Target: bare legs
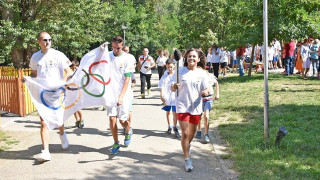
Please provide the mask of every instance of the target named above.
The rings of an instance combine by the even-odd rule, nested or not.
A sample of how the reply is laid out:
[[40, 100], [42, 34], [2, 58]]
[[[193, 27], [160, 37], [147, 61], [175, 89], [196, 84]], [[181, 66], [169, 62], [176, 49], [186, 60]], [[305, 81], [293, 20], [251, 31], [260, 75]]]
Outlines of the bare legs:
[[[116, 116], [111, 116], [109, 117], [110, 123], [110, 129], [112, 133], [113, 138], [115, 143], [119, 142], [118, 137], [118, 133], [117, 120], [116, 122], [117, 118]], [[125, 127], [125, 133], [129, 133], [130, 129], [130, 123], [131, 122], [127, 121], [120, 120], [120, 124], [121, 124], [124, 129]]]
[[[49, 131], [47, 125], [42, 118], [43, 117], [40, 117], [41, 123], [41, 127], [40, 131], [41, 139], [44, 151], [45, 150], [49, 150]], [[59, 126], [60, 135], [63, 135], [64, 133], [64, 126], [63, 124], [60, 128]]]
[[189, 158], [189, 146], [191, 142], [193, 139], [197, 126], [196, 124], [192, 124], [188, 122], [184, 121], [179, 121], [179, 122], [181, 129], [182, 132], [180, 133], [182, 134], [181, 139], [181, 144], [183, 152], [185, 158]]

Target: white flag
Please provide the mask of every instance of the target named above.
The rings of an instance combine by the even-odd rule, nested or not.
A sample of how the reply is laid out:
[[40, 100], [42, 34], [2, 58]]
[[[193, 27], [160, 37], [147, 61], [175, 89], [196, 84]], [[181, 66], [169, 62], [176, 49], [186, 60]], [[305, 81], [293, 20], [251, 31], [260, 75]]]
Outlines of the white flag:
[[36, 107], [40, 116], [41, 116], [48, 126], [49, 130], [62, 126], [67, 119], [75, 112], [89, 106], [115, 106], [117, 103], [117, 97], [113, 89], [112, 66], [110, 63], [110, 59], [107, 47], [105, 48], [98, 47], [85, 55], [81, 60], [79, 67], [70, 80], [66, 82], [54, 80], [26, 77], [26, 84], [29, 90], [32, 100]]

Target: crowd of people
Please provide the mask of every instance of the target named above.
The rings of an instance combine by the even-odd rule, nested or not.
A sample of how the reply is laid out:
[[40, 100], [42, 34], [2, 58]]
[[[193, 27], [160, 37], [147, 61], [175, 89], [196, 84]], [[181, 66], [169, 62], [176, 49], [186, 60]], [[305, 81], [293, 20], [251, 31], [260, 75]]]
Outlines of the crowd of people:
[[[281, 43], [275, 39], [268, 46], [267, 57], [264, 57], [264, 46], [255, 46], [253, 51], [251, 46], [241, 46], [234, 50], [229, 51], [225, 46], [219, 47], [214, 43], [209, 49], [206, 57], [202, 50], [192, 48], [186, 51], [179, 52], [178, 50], [170, 57], [168, 50], [158, 50], [158, 57], [156, 61], [150, 56], [148, 48], [144, 48], [141, 56], [136, 60], [134, 56], [129, 53], [129, 47], [124, 45], [124, 41], [121, 36], [114, 36], [111, 42], [112, 50], [109, 54], [110, 62], [113, 66], [116, 79], [114, 85], [117, 92], [117, 104], [111, 107], [107, 106], [106, 110], [109, 117], [110, 127], [114, 142], [110, 151], [111, 156], [119, 153], [120, 143], [118, 135], [117, 118], [124, 130], [124, 145], [129, 146], [132, 139], [133, 131], [131, 127], [132, 121], [132, 111], [133, 89], [136, 83], [134, 73], [137, 69], [140, 75], [141, 86], [140, 87], [141, 98], [144, 99], [150, 94], [151, 84], [152, 68], [157, 67], [159, 77], [160, 99], [163, 104], [163, 108], [168, 126], [166, 133], [171, 134], [173, 130], [175, 136], [181, 138], [181, 144], [183, 153], [185, 160], [185, 170], [188, 172], [193, 169], [190, 153], [191, 143], [194, 137], [201, 139], [202, 135], [201, 126], [201, 119], [203, 119], [204, 131], [204, 142], [210, 142], [209, 135], [209, 113], [212, 109], [214, 100], [219, 100], [219, 86], [218, 82], [219, 74], [222, 74], [223, 78], [227, 78], [227, 70], [234, 72], [238, 70], [240, 76], [244, 76], [247, 63], [252, 57], [255, 63], [268, 60], [268, 69], [284, 68], [285, 75], [293, 75], [295, 66], [297, 74], [301, 74], [304, 79], [308, 79], [310, 66], [312, 66], [312, 75], [319, 77], [319, 40], [310, 38], [298, 43], [294, 40], [286, 43]], [[53, 77], [65, 81], [72, 75], [72, 70], [76, 71], [79, 64], [77, 61], [70, 61], [63, 53], [51, 48], [51, 44], [52, 40], [50, 34], [46, 32], [40, 32], [37, 38], [41, 50], [35, 53], [30, 60], [30, 66], [32, 69], [31, 77], [35, 78], [39, 77], [44, 79], [48, 79]], [[43, 148], [38, 159], [40, 161], [47, 161], [51, 160], [49, 149], [49, 135], [47, 125], [40, 116], [41, 126], [41, 136]], [[69, 144], [63, 125], [59, 128], [62, 147], [64, 149], [68, 148]], [[82, 111], [78, 110], [74, 115], [76, 119], [76, 127], [80, 128], [84, 128], [84, 121], [82, 117]], [[178, 122], [181, 130], [181, 137], [178, 127]], [[107, 44], [103, 44], [101, 48], [107, 47]], [[213, 88], [215, 85], [215, 92]]]
[[[265, 49], [263, 44], [257, 45], [253, 49], [252, 45], [240, 46], [236, 49], [232, 50], [227, 50], [226, 47], [219, 47], [214, 43], [211, 48], [208, 49], [207, 60], [207, 65], [209, 72], [213, 72], [217, 79], [221, 73], [225, 79], [227, 70], [232, 73], [238, 71], [240, 76], [244, 76], [252, 58], [252, 63], [258, 69], [263, 70], [264, 61], [267, 59], [268, 69], [271, 70], [283, 69], [283, 74], [288, 75], [293, 75], [295, 70], [297, 75], [301, 75], [304, 80], [311, 76], [320, 79], [319, 73], [320, 45], [319, 39], [314, 39], [312, 36], [301, 41], [298, 41], [294, 39], [288, 42], [281, 41], [274, 39], [267, 45], [267, 57], [265, 57]], [[311, 67], [311, 71], [309, 71]]]

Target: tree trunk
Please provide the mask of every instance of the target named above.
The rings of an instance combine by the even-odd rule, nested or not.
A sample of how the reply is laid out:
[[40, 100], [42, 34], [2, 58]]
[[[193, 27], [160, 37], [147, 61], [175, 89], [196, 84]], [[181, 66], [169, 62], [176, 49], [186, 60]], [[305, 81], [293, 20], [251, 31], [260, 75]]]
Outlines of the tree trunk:
[[248, 77], [251, 77], [252, 67], [253, 60], [254, 56], [255, 46], [257, 45], [253, 44], [252, 52], [251, 57], [250, 65], [249, 68]]

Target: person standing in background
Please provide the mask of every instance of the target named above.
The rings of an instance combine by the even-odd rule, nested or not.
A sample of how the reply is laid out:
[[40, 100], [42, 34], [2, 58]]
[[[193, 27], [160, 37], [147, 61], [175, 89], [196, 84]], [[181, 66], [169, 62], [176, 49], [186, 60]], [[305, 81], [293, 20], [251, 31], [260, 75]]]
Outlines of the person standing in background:
[[160, 80], [164, 73], [166, 69], [166, 62], [168, 58], [165, 55], [165, 54], [164, 50], [158, 50], [157, 55], [158, 53], [158, 57], [156, 61], [158, 73], [159, 75], [159, 80]]
[[244, 76], [244, 71], [243, 62], [245, 58], [244, 55], [246, 50], [244, 46], [239, 46], [236, 51], [236, 55], [237, 63], [239, 67], [239, 74], [240, 76]]
[[144, 48], [143, 51], [143, 56], [142, 54], [139, 58], [138, 64], [138, 68], [140, 72], [141, 88], [141, 98], [144, 99], [145, 97], [145, 88], [147, 82], [147, 92], [148, 96], [150, 94], [151, 84], [151, 79], [152, 73], [151, 69], [156, 65], [152, 57], [150, 55], [149, 57], [149, 52], [148, 48]]
[[[84, 123], [82, 110], [80, 110], [74, 113], [75, 120], [76, 118], [75, 126], [79, 128], [83, 128], [84, 127]], [[73, 72], [74, 72], [78, 69], [79, 65], [79, 62], [76, 60], [74, 60], [70, 63], [72, 63], [70, 67]]]
[[211, 62], [213, 69], [213, 74], [214, 74], [217, 79], [219, 75], [220, 60], [220, 56], [219, 55], [220, 49], [217, 48], [219, 47], [215, 44], [213, 44], [211, 50], [212, 48], [212, 55]]

